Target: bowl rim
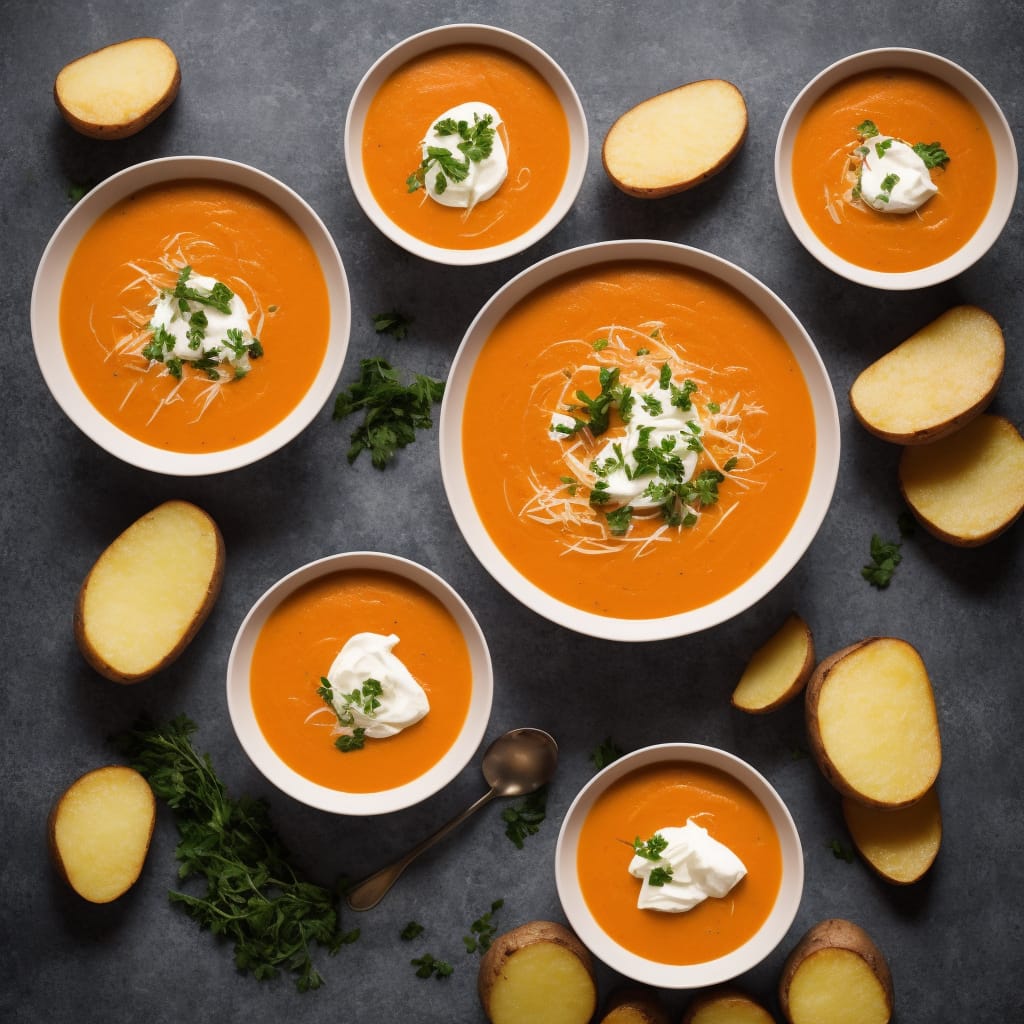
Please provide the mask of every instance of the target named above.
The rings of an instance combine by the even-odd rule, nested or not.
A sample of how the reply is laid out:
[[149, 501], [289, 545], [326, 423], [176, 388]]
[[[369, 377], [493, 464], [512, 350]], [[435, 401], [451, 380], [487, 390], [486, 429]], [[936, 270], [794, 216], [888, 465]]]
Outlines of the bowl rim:
[[[483, 632], [469, 607], [451, 585], [433, 571], [410, 559], [382, 552], [365, 550], [339, 553], [322, 557], [297, 568], [272, 584], [253, 604], [236, 632], [229, 655], [226, 673], [226, 691], [229, 716], [236, 735], [248, 758], [266, 779], [287, 795], [307, 805], [330, 813], [363, 816], [388, 813], [410, 807], [437, 793], [457, 776], [478, 750], [488, 725], [493, 697], [493, 672], [489, 650]], [[371, 569], [409, 580], [439, 600], [458, 625], [469, 652], [472, 676], [472, 694], [463, 727], [447, 752], [422, 775], [403, 785], [376, 792], [355, 793], [334, 789], [312, 781], [286, 764], [267, 742], [256, 719], [249, 693], [249, 676], [256, 639], [270, 614], [290, 595], [309, 582], [341, 571]]]
[[[584, 181], [589, 155], [589, 134], [585, 111], [574, 86], [561, 66], [545, 51], [522, 35], [496, 26], [474, 23], [454, 23], [426, 29], [396, 43], [374, 62], [356, 86], [347, 111], [343, 137], [344, 159], [352, 191], [364, 212], [377, 229], [398, 246], [423, 259], [449, 266], [472, 266], [498, 261], [517, 254], [540, 240], [556, 227], [572, 206]], [[542, 76], [555, 93], [565, 114], [569, 131], [570, 157], [565, 179], [555, 202], [539, 221], [520, 235], [506, 242], [477, 249], [453, 249], [435, 245], [418, 238], [394, 223], [376, 200], [366, 178], [361, 155], [361, 142], [368, 108], [382, 82], [397, 69], [427, 52], [456, 44], [473, 44], [501, 49], [522, 60]]]
[[[841, 440], [837, 406], [829, 375], [809, 335], [786, 304], [762, 282], [736, 264], [708, 252], [678, 243], [649, 239], [626, 239], [590, 243], [549, 256], [516, 275], [488, 299], [467, 329], [451, 366], [439, 419], [439, 443], [442, 478], [452, 514], [467, 544], [490, 575], [509, 593], [541, 616], [584, 635], [620, 641], [653, 641], [679, 637], [713, 627], [748, 609], [780, 582], [805, 553], [828, 511], [838, 476]], [[621, 261], [658, 262], [707, 273], [746, 297], [779, 331], [796, 357], [811, 396], [818, 438], [811, 480], [802, 507], [778, 549], [751, 577], [733, 591], [701, 608], [651, 619], [624, 619], [591, 613], [551, 597], [508, 562], [477, 516], [462, 457], [461, 414], [476, 358], [496, 324], [517, 303], [549, 280], [575, 270]]]
[[[758, 770], [737, 755], [717, 747], [687, 742], [664, 742], [630, 752], [609, 765], [586, 782], [565, 813], [556, 844], [555, 859], [556, 888], [566, 918], [583, 943], [605, 964], [634, 981], [666, 989], [689, 989], [724, 983], [761, 963], [782, 942], [799, 910], [804, 884], [804, 866], [802, 846], [796, 824], [778, 792]], [[597, 799], [617, 780], [643, 767], [667, 761], [706, 765], [723, 771], [750, 790], [770, 815], [782, 850], [782, 875], [775, 903], [758, 932], [737, 949], [721, 957], [693, 965], [660, 964], [626, 950], [605, 932], [591, 914], [575, 878], [581, 824]]]
[[[343, 262], [329, 230], [310, 205], [290, 187], [268, 173], [240, 162], [218, 157], [189, 155], [163, 157], [134, 164], [108, 177], [81, 199], [63, 218], [48, 241], [37, 268], [32, 291], [30, 321], [35, 354], [43, 378], [55, 400], [76, 427], [108, 453], [137, 468], [173, 476], [202, 476], [239, 469], [275, 452], [300, 434], [331, 398], [342, 369], [348, 346], [351, 322], [351, 300]], [[171, 452], [130, 436], [102, 415], [83, 393], [64, 357], [60, 326], [60, 298], [68, 265], [83, 236], [93, 227], [99, 217], [121, 199], [148, 186], [187, 179], [207, 179], [250, 188], [281, 209], [300, 229], [315, 252], [323, 273], [330, 303], [330, 323], [325, 356], [312, 386], [287, 416], [259, 437], [231, 448], [205, 453]]]
[[[997, 240], [1009, 218], [1015, 200], [1018, 174], [1018, 161], [1012, 131], [998, 103], [981, 82], [955, 61], [929, 51], [906, 47], [880, 47], [858, 52], [836, 61], [814, 76], [795, 97], [781, 123], [775, 148], [774, 169], [776, 191], [785, 219], [802, 246], [826, 268], [855, 283], [884, 290], [907, 290], [928, 287], [948, 280], [963, 272], [984, 256]], [[806, 224], [795, 197], [790, 171], [795, 136], [810, 107], [832, 86], [858, 73], [888, 67], [898, 67], [930, 74], [959, 91], [976, 109], [987, 127], [996, 157], [996, 184], [990, 209], [974, 234], [959, 250], [938, 263], [912, 271], [887, 272], [861, 267], [833, 253]]]

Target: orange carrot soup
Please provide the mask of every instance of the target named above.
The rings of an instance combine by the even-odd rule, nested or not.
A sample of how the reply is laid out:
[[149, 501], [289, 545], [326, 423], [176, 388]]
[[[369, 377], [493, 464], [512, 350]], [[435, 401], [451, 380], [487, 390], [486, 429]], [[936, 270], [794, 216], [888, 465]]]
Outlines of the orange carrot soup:
[[515, 305], [483, 345], [469, 381], [462, 422], [463, 464], [476, 509], [492, 540], [512, 566], [552, 597], [595, 614], [631, 619], [667, 616], [704, 606], [745, 582], [770, 558], [795, 521], [807, 493], [815, 459], [815, 425], [809, 393], [796, 359], [783, 337], [751, 302], [709, 275], [664, 263], [608, 263], [559, 277]]
[[[331, 314], [324, 276], [312, 247], [297, 225], [273, 203], [249, 189], [218, 181], [193, 180], [154, 185], [116, 203], [88, 230], [70, 260], [61, 295], [60, 326], [64, 351], [73, 375], [91, 404], [120, 430], [152, 446], [176, 452], [212, 452], [231, 448], [262, 436], [295, 409], [315, 379], [326, 353]], [[173, 331], [180, 330], [179, 353], [173, 349]], [[225, 338], [234, 348], [218, 347], [218, 338]]]
[[[721, 957], [740, 947], [757, 932], [771, 912], [781, 885], [782, 859], [780, 843], [767, 811], [745, 786], [716, 768], [681, 762], [666, 762], [637, 769], [613, 783], [596, 801], [583, 823], [578, 841], [577, 870], [582, 894], [595, 920], [614, 941], [635, 954], [665, 964], [697, 964]], [[684, 826], [688, 818], [707, 831], [710, 837], [727, 846], [743, 863], [748, 873], [722, 898], [708, 898], [686, 912], [674, 913], [636, 907], [642, 880], [628, 873], [636, 837], [646, 841], [661, 829]]]
[[[380, 207], [394, 223], [418, 239], [440, 247], [465, 250], [491, 247], [517, 238], [541, 220], [555, 202], [565, 180], [569, 162], [569, 127], [559, 100], [544, 78], [523, 60], [492, 47], [463, 45], [440, 48], [408, 62], [385, 81], [368, 107], [362, 142], [362, 158], [367, 182]], [[426, 159], [421, 144], [448, 112], [465, 104], [486, 104], [498, 113], [493, 125], [507, 156], [507, 177], [492, 196], [469, 207], [447, 206], [438, 201], [432, 179], [412, 181]], [[466, 139], [463, 163], [469, 168], [471, 139]], [[450, 192], [457, 183], [458, 170], [445, 179]], [[454, 130], [444, 137], [464, 143]], [[474, 127], [467, 113], [467, 133]], [[433, 138], [435, 148], [445, 140]]]
[[[438, 599], [404, 577], [371, 570], [344, 570], [313, 580], [292, 593], [270, 614], [256, 641], [250, 669], [250, 690], [255, 716], [268, 743], [285, 763], [304, 777], [326, 787], [357, 793], [379, 792], [404, 785], [428, 771], [455, 742], [468, 714], [472, 687], [470, 655], [457, 623]], [[430, 710], [418, 722], [387, 738], [366, 738], [361, 748], [344, 751], [337, 746], [339, 718], [319, 692], [337, 654], [351, 637], [362, 632], [399, 637], [393, 651], [427, 695]]]
[[[792, 182], [802, 214], [816, 235], [833, 253], [858, 266], [884, 272], [906, 272], [933, 265], [953, 255], [970, 239], [985, 218], [995, 193], [996, 163], [994, 147], [980, 114], [958, 91], [930, 75], [915, 71], [883, 69], [858, 74], [834, 86], [816, 101], [800, 126], [793, 147]], [[875, 153], [871, 135], [857, 130], [867, 122], [884, 135], [927, 150], [935, 142], [944, 153], [933, 151], [927, 172], [938, 191], [910, 213], [881, 212], [865, 202], [858, 189], [862, 166], [884, 155]]]

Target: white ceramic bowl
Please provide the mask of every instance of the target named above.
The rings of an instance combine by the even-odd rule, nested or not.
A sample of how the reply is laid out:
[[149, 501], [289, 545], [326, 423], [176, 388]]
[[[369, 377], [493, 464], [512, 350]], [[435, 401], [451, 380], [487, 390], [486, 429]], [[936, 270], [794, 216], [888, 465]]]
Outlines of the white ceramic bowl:
[[[583, 634], [622, 641], [647, 641], [678, 637], [713, 627], [746, 610], [772, 589], [789, 572], [810, 545], [828, 509], [838, 475], [840, 436], [837, 408], [828, 374], [809, 336], [790, 309], [762, 283], [736, 265], [704, 251], [669, 242], [649, 240], [630, 240], [598, 243], [569, 250], [543, 260], [514, 277], [488, 301], [470, 325], [452, 364], [440, 416], [439, 438], [442, 475], [449, 503], [464, 538], [488, 572], [512, 595], [544, 617]], [[811, 397], [817, 436], [815, 461], [809, 489], [800, 512], [779, 547], [763, 566], [732, 592], [698, 609], [661, 617], [644, 619], [616, 618], [584, 611], [549, 595], [510, 564], [479, 518], [468, 482], [461, 450], [462, 419], [468, 386], [477, 358], [494, 328], [518, 301], [553, 279], [577, 269], [622, 261], [655, 261], [708, 274], [745, 296], [783, 336], [799, 364]]]
[[[31, 327], [36, 356], [47, 386], [68, 417], [100, 447], [133, 466], [173, 476], [202, 476], [237, 469], [269, 455], [297, 437], [331, 397], [343, 365], [349, 338], [351, 311], [349, 291], [342, 260], [328, 230], [310, 206], [290, 188], [268, 174], [244, 164], [213, 157], [183, 156], [157, 159], [129, 167], [104, 181], [74, 206], [55, 231], [39, 262], [31, 300]], [[97, 410], [81, 390], [66, 361], [60, 332], [59, 307], [65, 274], [76, 247], [98, 218], [121, 199], [157, 183], [203, 178], [240, 185], [259, 193], [281, 208], [300, 228], [315, 252], [327, 285], [331, 320], [326, 356], [311, 389], [285, 418], [261, 436], [236, 447], [209, 453], [181, 453], [156, 448], [123, 432]]]
[[[489, 721], [493, 692], [493, 678], [490, 656], [484, 636], [471, 611], [449, 584], [420, 564], [394, 555], [363, 551], [328, 556], [297, 569], [270, 587], [256, 602], [238, 629], [230, 654], [227, 671], [227, 701], [231, 722], [243, 749], [260, 772], [281, 791], [307, 805], [335, 814], [372, 815], [400, 810], [418, 803], [440, 790], [457, 775], [477, 751]], [[407, 579], [440, 601], [458, 625], [469, 652], [472, 676], [472, 692], [468, 714], [454, 744], [427, 772], [406, 784], [376, 793], [351, 793], [330, 788], [307, 779], [285, 763], [266, 741], [255, 716], [250, 695], [250, 668], [257, 638], [271, 613], [292, 593], [314, 580], [340, 571], [373, 570]]]
[[[555, 858], [556, 887], [565, 915], [582, 942], [601, 960], [616, 971], [640, 983], [668, 989], [689, 989], [724, 983], [755, 967], [774, 950], [785, 936], [796, 915], [802, 896], [804, 877], [802, 847], [797, 829], [782, 799], [764, 777], [746, 762], [724, 750], [692, 743], [667, 743], [647, 747], [627, 754], [593, 777], [581, 790], [565, 815], [557, 842]], [[779, 840], [782, 856], [782, 876], [776, 901], [761, 928], [742, 946], [719, 958], [692, 965], [665, 964], [652, 961], [627, 950], [608, 935], [593, 916], [581, 892], [576, 871], [581, 826], [598, 798], [617, 780], [645, 766], [668, 762], [704, 765], [720, 770], [746, 787], [767, 811]]]
[[[956, 63], [933, 53], [909, 48], [878, 48], [851, 55], [827, 67], [800, 92], [788, 110], [780, 128], [775, 154], [775, 184], [782, 210], [794, 234], [811, 255], [835, 273], [859, 284], [887, 290], [906, 290], [927, 287], [950, 279], [968, 268], [984, 255], [997, 239], [1009, 217], [1015, 197], [1018, 173], [1017, 154], [1011, 130], [998, 104], [981, 83]], [[917, 270], [904, 272], [884, 272], [861, 267], [836, 255], [818, 237], [805, 221], [794, 193], [791, 170], [794, 142], [802, 121], [816, 101], [829, 89], [854, 75], [880, 68], [898, 68], [926, 73], [948, 84], [965, 97], [979, 113], [988, 131], [996, 154], [997, 176], [993, 200], [986, 216], [976, 232], [960, 250], [940, 262]]]
[[[589, 150], [587, 122], [581, 102], [566, 74], [548, 54], [523, 37], [509, 31], [482, 24], [452, 24], [424, 31], [399, 42], [376, 61], [357, 86], [350, 104], [345, 125], [344, 144], [347, 171], [354, 194], [367, 216], [383, 234], [410, 253], [438, 263], [455, 266], [477, 265], [497, 261], [514, 255], [540, 240], [562, 220], [577, 196], [585, 174]], [[379, 205], [366, 179], [362, 159], [362, 141], [366, 117], [371, 102], [383, 83], [398, 69], [416, 57], [440, 48], [455, 45], [487, 46], [505, 51], [526, 63], [542, 76], [558, 98], [567, 119], [570, 137], [570, 158], [565, 180], [555, 202], [542, 219], [516, 238], [503, 243], [476, 249], [454, 249], [433, 245], [416, 237], [394, 223]]]

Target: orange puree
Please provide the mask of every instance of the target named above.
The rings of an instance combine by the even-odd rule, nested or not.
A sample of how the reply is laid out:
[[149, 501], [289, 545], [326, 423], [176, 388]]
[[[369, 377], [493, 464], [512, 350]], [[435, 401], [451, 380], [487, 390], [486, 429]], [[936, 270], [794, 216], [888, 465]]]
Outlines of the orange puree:
[[[388, 217], [411, 235], [436, 246], [455, 249], [481, 249], [512, 240], [539, 222], [558, 198], [569, 164], [569, 132], [566, 117], [554, 92], [541, 75], [519, 59], [496, 48], [463, 45], [442, 48], [413, 59], [388, 78], [372, 100], [367, 113], [362, 142], [363, 167], [372, 193]], [[509, 158], [508, 176], [495, 195], [469, 211], [440, 205], [421, 189], [410, 194], [405, 181], [422, 163], [421, 142], [430, 127], [448, 110], [460, 104], [473, 101], [487, 103], [498, 112]]]
[[[932, 265], [954, 254], [968, 241], [983, 221], [995, 193], [996, 163], [993, 145], [980, 115], [959, 92], [930, 75], [913, 71], [886, 69], [861, 73], [832, 87], [817, 100], [799, 127], [793, 148], [792, 175], [794, 191], [803, 216], [820, 240], [835, 254], [859, 266], [883, 272], [906, 272]], [[850, 154], [859, 143], [855, 128], [866, 119], [874, 121], [880, 132], [913, 144], [939, 142], [951, 158], [946, 165], [929, 172], [939, 191], [914, 213], [886, 215], [850, 198], [851, 183], [846, 177]], [[829, 214], [830, 206], [839, 223]]]
[[[483, 346], [469, 382], [462, 423], [463, 462], [476, 510], [494, 543], [521, 574], [554, 598], [596, 614], [626, 618], [660, 617], [691, 610], [727, 594], [752, 576], [776, 550], [798, 515], [809, 486], [815, 454], [813, 410], [804, 378], [784, 338], [748, 300], [710, 276], [660, 263], [612, 263], [566, 275], [537, 290], [509, 311]], [[667, 527], [659, 510], [642, 520], [636, 514], [625, 539], [604, 536], [583, 488], [575, 493], [576, 523], [543, 521], [552, 508], [557, 515], [570, 497], [563, 443], [548, 436], [552, 414], [574, 400], [577, 386], [593, 397], [599, 391], [597, 366], [620, 367], [623, 380], [658, 369], [667, 359], [678, 368], [676, 385], [691, 377], [700, 387], [693, 401], [703, 423], [735, 434], [728, 444], [706, 429], [697, 473], [740, 454], [734, 471], [719, 487], [719, 502], [705, 507], [695, 526]], [[592, 441], [587, 430], [580, 434], [582, 463], [587, 464], [622, 425], [614, 413], [609, 432]], [[734, 419], [713, 420], [708, 402], [737, 413]]]
[[[154, 185], [115, 204], [88, 230], [71, 258], [62, 290], [60, 316], [62, 342], [70, 368], [85, 395], [104, 417], [129, 435], [156, 447], [178, 452], [218, 452], [256, 439], [285, 418], [300, 401], [317, 375], [326, 352], [330, 315], [326, 284], [315, 252], [296, 224], [272, 202], [247, 189], [217, 181], [197, 180]], [[147, 327], [158, 287], [173, 287], [181, 265], [192, 265], [194, 273], [222, 281], [245, 301], [253, 332], [261, 341], [266, 355], [253, 361], [249, 375], [233, 382], [230, 369], [222, 367], [222, 382], [215, 383], [185, 364], [181, 386], [160, 363], [151, 363], [139, 353], [152, 336]]]
[[[698, 964], [730, 953], [754, 935], [770, 914], [781, 884], [782, 864], [780, 844], [767, 811], [746, 787], [719, 770], [696, 764], [668, 762], [643, 767], [622, 777], [598, 798], [583, 823], [578, 843], [577, 868], [582, 894], [596, 921], [613, 940], [637, 955], [665, 964]], [[636, 907], [641, 881], [628, 873], [636, 836], [646, 841], [660, 828], [683, 826], [689, 817], [732, 850], [747, 867], [747, 874], [723, 899], [709, 898], [688, 912], [675, 914]]]
[[[467, 716], [472, 686], [470, 655], [456, 622], [437, 598], [402, 577], [369, 570], [346, 570], [309, 582], [285, 599], [269, 616], [256, 641], [250, 672], [250, 688], [256, 720], [269, 744], [291, 768], [316, 783], [339, 790], [364, 793], [391, 789], [415, 779], [434, 765], [454, 743]], [[364, 749], [345, 753], [336, 748], [332, 731], [338, 720], [316, 691], [340, 649], [351, 636], [359, 632], [394, 633], [400, 638], [393, 651], [426, 692], [431, 709], [423, 719], [389, 739], [366, 739]]]

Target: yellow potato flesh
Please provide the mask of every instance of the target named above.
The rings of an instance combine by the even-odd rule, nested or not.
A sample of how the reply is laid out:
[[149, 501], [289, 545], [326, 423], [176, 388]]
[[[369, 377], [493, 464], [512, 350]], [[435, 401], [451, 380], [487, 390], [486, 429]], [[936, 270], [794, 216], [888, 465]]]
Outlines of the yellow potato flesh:
[[774, 1024], [774, 1020], [764, 1008], [742, 997], [728, 996], [706, 1004], [699, 1009], [691, 1019], [689, 1024]]
[[942, 832], [941, 812], [936, 788], [932, 787], [917, 803], [893, 811], [866, 806], [847, 799], [843, 800], [843, 813], [855, 844], [864, 857], [883, 877], [899, 884], [909, 884], [922, 877], [934, 861], [940, 847]]
[[768, 708], [788, 696], [791, 689], [794, 696], [799, 690], [797, 684], [801, 676], [806, 676], [810, 638], [806, 624], [796, 615], [790, 617], [779, 631], [754, 654], [733, 694], [732, 703], [743, 710], [759, 710]]
[[789, 1017], [793, 1024], [885, 1024], [891, 1019], [885, 989], [868, 964], [857, 954], [850, 950], [831, 948], [817, 951], [801, 963], [790, 982], [788, 997]]
[[550, 942], [536, 942], [512, 953], [503, 966], [501, 974], [495, 981], [489, 995], [488, 1014], [493, 1024], [587, 1024], [593, 1015], [595, 1004], [595, 992], [592, 977], [574, 953], [563, 946]]

